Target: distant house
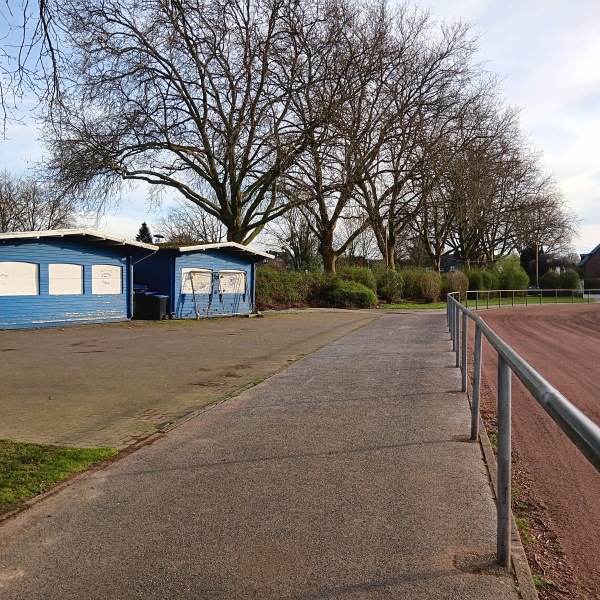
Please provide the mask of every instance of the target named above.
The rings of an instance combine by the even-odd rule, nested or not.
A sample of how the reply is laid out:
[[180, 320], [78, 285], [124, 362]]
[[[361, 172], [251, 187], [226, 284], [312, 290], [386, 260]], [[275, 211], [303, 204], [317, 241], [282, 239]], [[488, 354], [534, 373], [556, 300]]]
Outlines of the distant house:
[[0, 234], [0, 329], [8, 329], [84, 323], [96, 323], [126, 320], [132, 317], [133, 283], [132, 271], [135, 264], [158, 251], [158, 246], [115, 237], [87, 229], [62, 230], [7, 233]]
[[146, 288], [163, 296], [169, 296], [167, 312], [177, 318], [191, 318], [239, 314], [248, 314], [254, 310], [256, 269], [257, 264], [273, 257], [272, 255], [234, 242], [225, 242], [195, 245], [171, 247], [162, 245], [158, 252], [137, 264], [134, 273], [134, 282], [137, 288]]
[[453, 251], [442, 256], [440, 262], [440, 271], [443, 273], [456, 271], [462, 268], [463, 264], [462, 260], [457, 253]]
[[578, 266], [584, 269], [585, 277], [588, 278], [600, 278], [600, 243], [589, 254], [580, 254], [581, 260]]

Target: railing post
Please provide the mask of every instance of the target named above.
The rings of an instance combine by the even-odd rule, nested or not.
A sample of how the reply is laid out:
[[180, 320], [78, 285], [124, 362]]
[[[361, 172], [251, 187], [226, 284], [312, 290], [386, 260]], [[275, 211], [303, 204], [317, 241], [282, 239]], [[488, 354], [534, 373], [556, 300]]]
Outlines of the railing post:
[[450, 312], [450, 329], [452, 344], [452, 350], [454, 351], [456, 347], [455, 332], [454, 322], [455, 318], [455, 311], [454, 302], [452, 299], [451, 303]]
[[498, 467], [497, 506], [497, 561], [501, 566], [509, 567], [511, 550], [511, 408], [511, 370], [503, 357], [498, 354]]
[[455, 327], [456, 349], [455, 347], [456, 353], [456, 367], [460, 367], [460, 310], [457, 302], [455, 305], [456, 312], [455, 315]]
[[476, 323], [474, 349], [473, 390], [471, 408], [471, 440], [477, 441], [479, 434], [479, 417], [480, 395], [481, 373], [482, 351], [482, 333], [480, 327]]
[[463, 311], [462, 316], [462, 391], [465, 392], [467, 391], [467, 365], [468, 333], [468, 324], [469, 318]]

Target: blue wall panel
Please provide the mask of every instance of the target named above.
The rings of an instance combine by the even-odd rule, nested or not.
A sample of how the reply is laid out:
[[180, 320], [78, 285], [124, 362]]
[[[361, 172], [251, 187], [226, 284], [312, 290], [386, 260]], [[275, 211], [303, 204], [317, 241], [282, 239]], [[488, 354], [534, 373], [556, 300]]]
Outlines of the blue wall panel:
[[[89, 323], [125, 320], [131, 317], [131, 260], [127, 254], [138, 250], [125, 246], [110, 246], [100, 241], [91, 241], [83, 242], [66, 238], [47, 238], [36, 240], [0, 240], [0, 261], [31, 262], [39, 265], [39, 296], [0, 296], [0, 328], [36, 327], [74, 323]], [[83, 294], [63, 295], [49, 295], [48, 265], [53, 263], [66, 263], [83, 265], [83, 275], [84, 285]], [[92, 265], [112, 265], [121, 267], [122, 277], [120, 294], [92, 294]]]
[[[251, 312], [252, 306], [251, 292], [252, 272], [252, 264], [247, 257], [222, 250], [211, 250], [207, 251], [183, 253], [174, 260], [175, 265], [173, 286], [174, 310], [177, 318], [195, 318], [197, 306], [200, 317], [230, 314], [245, 314]], [[193, 294], [182, 294], [182, 272], [183, 268], [195, 268], [213, 270], [213, 292], [209, 294], [196, 294], [196, 303], [194, 304]], [[247, 290], [239, 294], [219, 294], [219, 286], [218, 273], [223, 270], [237, 270], [246, 272]]]

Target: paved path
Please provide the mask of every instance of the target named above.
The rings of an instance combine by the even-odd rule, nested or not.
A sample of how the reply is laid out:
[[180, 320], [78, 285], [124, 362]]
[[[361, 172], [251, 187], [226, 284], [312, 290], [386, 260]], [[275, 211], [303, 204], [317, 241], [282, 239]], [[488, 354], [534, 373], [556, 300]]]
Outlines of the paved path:
[[258, 599], [518, 599], [513, 577], [493, 568], [495, 508], [479, 446], [463, 441], [468, 433], [468, 406], [445, 332], [444, 315], [420, 313], [386, 315], [314, 353], [256, 387], [202, 414], [155, 442], [100, 471], [80, 477], [67, 488], [0, 526], [0, 596], [3, 600], [24, 599]]

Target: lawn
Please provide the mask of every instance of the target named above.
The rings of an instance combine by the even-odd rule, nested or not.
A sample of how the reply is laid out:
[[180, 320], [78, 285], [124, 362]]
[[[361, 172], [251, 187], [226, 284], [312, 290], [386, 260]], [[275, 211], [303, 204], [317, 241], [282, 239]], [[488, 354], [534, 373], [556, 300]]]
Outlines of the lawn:
[[5, 439], [0, 439], [0, 513], [8, 511], [29, 499], [48, 490], [56, 483], [66, 479], [73, 474], [84, 470], [94, 463], [104, 460], [116, 454], [117, 450], [109, 447], [101, 448], [73, 448], [21, 442]]

